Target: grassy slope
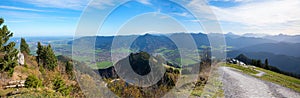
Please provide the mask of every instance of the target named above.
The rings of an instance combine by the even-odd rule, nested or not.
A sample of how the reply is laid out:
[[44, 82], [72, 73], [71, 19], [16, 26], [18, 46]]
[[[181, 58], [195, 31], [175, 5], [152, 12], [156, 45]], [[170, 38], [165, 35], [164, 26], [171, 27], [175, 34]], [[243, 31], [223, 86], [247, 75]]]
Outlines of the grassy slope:
[[[247, 68], [233, 64], [227, 64], [225, 65], [224, 63], [224, 66], [231, 67], [239, 70], [242, 71], [242, 72], [255, 77], [260, 79], [263, 80], [275, 83], [280, 85], [294, 90], [298, 92], [300, 92], [300, 79], [299, 79], [292, 77], [281, 74], [271, 71], [260, 68], [254, 67], [256, 68], [250, 69], [252, 68]], [[267, 73], [260, 77], [254, 75], [259, 72], [256, 71], [254, 70], [259, 70], [264, 72]]]
[[248, 68], [240, 66], [233, 64], [226, 64], [225, 66], [237, 69], [240, 71], [242, 71], [244, 73], [252, 75], [255, 74], [260, 73], [258, 72], [253, 68]]
[[93, 69], [103, 69], [113, 66], [113, 63], [108, 61], [104, 61], [100, 62], [98, 62], [95, 64], [89, 66]]
[[[17, 88], [4, 89], [0, 87], [0, 97], [24, 97], [26, 98], [39, 97], [43, 98], [46, 97], [50, 98], [49, 97], [53, 98], [53, 97], [57, 98], [66, 97], [70, 97], [68, 96], [64, 96], [60, 93], [53, 90], [53, 79], [57, 76], [61, 76], [64, 81], [65, 81], [67, 85], [72, 85], [77, 82], [74, 80], [69, 80], [67, 74], [63, 73], [62, 69], [59, 69], [65, 65], [63, 65], [64, 63], [63, 62], [59, 62], [59, 64], [55, 69], [54, 71], [48, 71], [44, 69], [42, 72], [40, 65], [39, 67], [34, 56], [27, 56], [26, 54], [25, 59], [25, 63], [26, 65], [21, 66], [17, 66], [14, 68], [14, 72], [12, 76], [13, 77], [6, 77], [8, 78], [4, 79], [8, 81], [3, 81], [4, 83], [1, 84], [5, 84], [7, 83], [5, 82], [16, 80], [24, 80], [30, 75], [34, 75], [41, 79], [43, 83], [43, 86], [35, 89], [33, 88], [21, 88], [17, 89]], [[18, 92], [18, 94], [14, 94], [16, 92]], [[11, 95], [12, 93], [12, 96], [9, 95]]]
[[283, 86], [289, 88], [290, 88], [298, 92], [300, 92], [300, 79], [299, 79], [292, 77], [281, 74], [267, 70], [260, 68], [255, 68], [258, 70], [266, 72], [268, 74], [266, 74], [261, 77], [257, 77], [263, 80], [269, 81]]

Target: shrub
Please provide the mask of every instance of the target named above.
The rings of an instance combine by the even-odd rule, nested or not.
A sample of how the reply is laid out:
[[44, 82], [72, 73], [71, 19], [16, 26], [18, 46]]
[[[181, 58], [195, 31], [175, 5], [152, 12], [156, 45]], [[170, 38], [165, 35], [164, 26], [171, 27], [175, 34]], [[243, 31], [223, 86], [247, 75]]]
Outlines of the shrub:
[[66, 96], [70, 94], [72, 89], [72, 87], [68, 86], [66, 86], [59, 91], [62, 95]]
[[29, 75], [26, 79], [25, 83], [25, 87], [30, 88], [37, 88], [41, 86], [42, 86], [42, 81], [38, 79], [35, 75]]
[[73, 71], [73, 67], [72, 62], [71, 64], [68, 60], [66, 63], [66, 67], [65, 70], [67, 74], [74, 74], [72, 73]]
[[14, 73], [14, 69], [12, 68], [8, 70], [8, 76], [12, 77], [13, 73]]
[[63, 80], [62, 81], [61, 77], [56, 77], [55, 81], [54, 79], [54, 83], [53, 86], [54, 84], [54, 89], [56, 92], [60, 92], [61, 94], [65, 96], [69, 95], [72, 89], [72, 87], [67, 86]]

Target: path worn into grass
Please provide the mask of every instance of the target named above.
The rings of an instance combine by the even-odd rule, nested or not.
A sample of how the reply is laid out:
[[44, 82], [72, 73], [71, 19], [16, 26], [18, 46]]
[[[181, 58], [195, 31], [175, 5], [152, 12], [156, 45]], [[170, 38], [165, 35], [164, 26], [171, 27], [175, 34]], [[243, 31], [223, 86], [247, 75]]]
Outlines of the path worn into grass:
[[222, 76], [223, 87], [225, 95], [226, 98], [275, 98], [300, 98], [300, 94], [299, 93], [292, 90], [273, 83], [261, 80], [256, 78], [242, 73], [234, 70], [228, 67], [220, 67], [219, 70], [223, 75]]

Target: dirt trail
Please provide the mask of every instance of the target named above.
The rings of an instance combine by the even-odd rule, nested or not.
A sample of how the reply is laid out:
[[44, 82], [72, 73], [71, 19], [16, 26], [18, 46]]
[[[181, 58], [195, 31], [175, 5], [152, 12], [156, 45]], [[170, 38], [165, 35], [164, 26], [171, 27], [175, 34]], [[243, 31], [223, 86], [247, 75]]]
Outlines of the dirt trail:
[[231, 69], [232, 68], [226, 67], [220, 67], [220, 72], [223, 73], [222, 81], [223, 83], [223, 87], [225, 95], [226, 98], [300, 98], [300, 94], [299, 93], [289, 89], [273, 83], [264, 81], [248, 75], [242, 73]]

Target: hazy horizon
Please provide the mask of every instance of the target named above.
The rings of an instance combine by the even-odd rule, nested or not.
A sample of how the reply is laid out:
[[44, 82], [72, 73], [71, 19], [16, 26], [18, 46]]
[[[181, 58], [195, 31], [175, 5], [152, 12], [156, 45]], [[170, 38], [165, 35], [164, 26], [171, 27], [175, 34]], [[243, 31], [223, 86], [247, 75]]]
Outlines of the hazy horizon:
[[[300, 1], [294, 0], [262, 0], [258, 1], [254, 0], [207, 0], [206, 5], [214, 12], [223, 32], [232, 32], [238, 35], [241, 35], [249, 33], [275, 35], [279, 34], [292, 35], [300, 35], [300, 29], [298, 26], [300, 25], [299, 10], [292, 10], [295, 9], [299, 9]], [[0, 5], [0, 9], [1, 17], [5, 19], [5, 23], [14, 34], [14, 35], [19, 37], [26, 36], [73, 36], [77, 27], [78, 22], [80, 21], [81, 15], [88, 4], [92, 0], [64, 1], [51, 1], [29, 0], [18, 1], [4, 0]], [[194, 18], [191, 13], [186, 12], [179, 7], [177, 9], [175, 4], [168, 5], [176, 8], [172, 9], [164, 6], [164, 2], [160, 1], [138, 0], [137, 2], [133, 1], [120, 6], [115, 12], [111, 14], [102, 30], [101, 36], [107, 36], [114, 35], [113, 30], [122, 29], [117, 26], [125, 26], [124, 22], [131, 22], [131, 24], [126, 23], [127, 27], [137, 27], [137, 32], [147, 29], [153, 29], [154, 27], [163, 33], [178, 32], [204, 32], [202, 28], [197, 26], [199, 21]], [[100, 1], [91, 2], [90, 7], [94, 7], [94, 11], [100, 11], [107, 10], [107, 8], [116, 6], [113, 3], [122, 1], [104, 1], [100, 0]], [[212, 19], [204, 13], [200, 20], [210, 22]], [[185, 27], [188, 31], [183, 31], [177, 28], [180, 24], [183, 25], [189, 24], [189, 27]], [[188, 4], [191, 8], [202, 10], [200, 6]], [[134, 16], [136, 14], [153, 12], [148, 15], [142, 16]], [[128, 21], [128, 19], [143, 22], [144, 24]], [[133, 34], [137, 33], [130, 31], [124, 33]], [[139, 12], [130, 12], [134, 9]], [[160, 24], [158, 27], [151, 24]], [[193, 0], [190, 2], [200, 2], [196, 0]], [[97, 19], [96, 17], [92, 17], [93, 19]]]
[[[162, 35], [175, 34], [179, 33], [194, 34], [206, 34], [208, 33], [198, 32], [182, 32], [166, 33], [154, 33], [144, 32], [146, 33], [137, 34], [133, 34], [117, 35], [91, 35], [81, 36], [77, 36], [75, 37], [80, 37], [95, 36], [107, 36], [105, 37], [114, 36], [125, 36], [144, 35], [148, 34], [155, 35]], [[260, 37], [269, 36], [278, 36], [282, 35], [287, 36], [299, 36], [300, 34], [293, 35], [285, 34], [279, 33], [281, 34], [268, 34], [258, 33], [260, 34], [252, 33], [239, 34], [232, 32], [227, 32], [229, 33], [225, 33], [224, 35], [228, 34], [232, 34], [236, 35], [241, 36], [256, 35]], [[31, 38], [46, 37], [50, 37], [48, 38], [55, 37], [59, 38], [64, 37], [72, 37], [73, 39], [74, 35], [63, 35], [51, 36], [47, 36], [43, 35], [39, 36], [38, 35], [36, 36], [14, 36], [11, 38]], [[222, 33], [217, 33], [220, 34]], [[213, 34], [212, 32], [211, 34]]]

